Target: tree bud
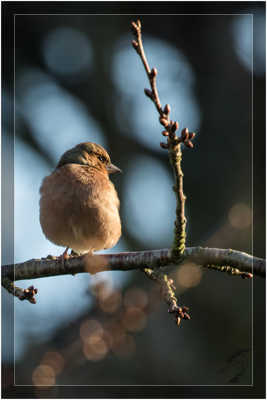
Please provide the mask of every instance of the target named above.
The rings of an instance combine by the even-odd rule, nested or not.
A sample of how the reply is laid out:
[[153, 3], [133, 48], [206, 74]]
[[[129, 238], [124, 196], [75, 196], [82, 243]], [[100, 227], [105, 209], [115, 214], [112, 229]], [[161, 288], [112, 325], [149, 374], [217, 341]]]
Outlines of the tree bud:
[[153, 96], [152, 91], [146, 88], [144, 90], [145, 95], [149, 97], [150, 98], [154, 97]]
[[164, 108], [164, 114], [166, 114], [166, 115], [170, 114], [171, 108], [169, 104], [166, 104]]
[[164, 118], [163, 119], [161, 116], [159, 120], [162, 125], [166, 128], [169, 124], [168, 120]]
[[150, 73], [151, 78], [152, 78], [156, 77], [157, 73], [157, 69], [156, 68], [152, 68], [151, 72]]

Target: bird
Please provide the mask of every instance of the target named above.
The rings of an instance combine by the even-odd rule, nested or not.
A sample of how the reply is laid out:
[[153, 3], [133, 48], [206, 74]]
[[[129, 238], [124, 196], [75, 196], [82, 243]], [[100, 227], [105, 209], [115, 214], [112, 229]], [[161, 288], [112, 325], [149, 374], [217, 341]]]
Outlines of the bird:
[[92, 254], [96, 251], [114, 247], [120, 238], [121, 234], [121, 221], [119, 211], [120, 201], [114, 185], [109, 178], [110, 173], [123, 172], [111, 162], [109, 154], [102, 146], [91, 142], [84, 142], [77, 145], [64, 153], [61, 157], [54, 171], [43, 179], [40, 189], [40, 224], [43, 232], [47, 239], [56, 245], [66, 247], [61, 259], [68, 259], [68, 249], [72, 249], [73, 253], [79, 255], [87, 253]]

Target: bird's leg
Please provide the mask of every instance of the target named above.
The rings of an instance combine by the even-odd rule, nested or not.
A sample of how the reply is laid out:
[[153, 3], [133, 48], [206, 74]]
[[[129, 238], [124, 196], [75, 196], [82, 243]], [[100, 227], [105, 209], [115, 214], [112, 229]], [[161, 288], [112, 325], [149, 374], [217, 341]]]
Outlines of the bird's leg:
[[59, 256], [60, 259], [62, 264], [64, 265], [65, 260], [69, 258], [68, 252], [69, 248], [70, 247], [66, 247], [65, 251], [63, 252], [61, 256]]
[[71, 254], [72, 257], [78, 256], [81, 255], [81, 254], [77, 252], [72, 249]]

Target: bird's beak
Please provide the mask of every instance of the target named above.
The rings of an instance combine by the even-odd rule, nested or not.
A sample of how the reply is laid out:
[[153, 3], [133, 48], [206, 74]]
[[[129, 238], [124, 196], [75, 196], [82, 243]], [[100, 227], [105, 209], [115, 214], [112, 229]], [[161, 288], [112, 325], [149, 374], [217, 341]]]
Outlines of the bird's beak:
[[108, 166], [106, 167], [109, 174], [118, 172], [122, 172], [122, 170], [116, 166], [112, 164], [108, 164], [110, 165], [106, 165]]

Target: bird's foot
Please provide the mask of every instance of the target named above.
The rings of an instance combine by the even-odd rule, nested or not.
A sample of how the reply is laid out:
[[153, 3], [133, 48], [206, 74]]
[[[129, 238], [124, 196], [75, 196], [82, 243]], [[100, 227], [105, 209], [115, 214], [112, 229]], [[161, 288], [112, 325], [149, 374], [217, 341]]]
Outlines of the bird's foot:
[[82, 255], [81, 254], [77, 252], [72, 249], [70, 256], [73, 257], [78, 256]]
[[63, 266], [64, 266], [65, 260], [67, 260], [70, 256], [68, 254], [69, 247], [67, 247], [63, 253], [63, 254], [59, 256], [59, 260], [60, 260]]

